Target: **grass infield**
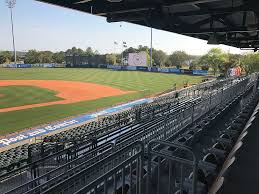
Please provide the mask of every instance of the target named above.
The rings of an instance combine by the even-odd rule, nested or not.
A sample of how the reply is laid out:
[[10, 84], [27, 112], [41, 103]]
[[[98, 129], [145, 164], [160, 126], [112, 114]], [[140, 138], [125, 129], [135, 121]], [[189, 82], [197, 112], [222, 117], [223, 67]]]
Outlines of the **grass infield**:
[[5, 108], [34, 104], [40, 103], [57, 101], [63, 99], [56, 96], [57, 92], [46, 89], [33, 86], [2, 86], [4, 87], [0, 87], [0, 109]]

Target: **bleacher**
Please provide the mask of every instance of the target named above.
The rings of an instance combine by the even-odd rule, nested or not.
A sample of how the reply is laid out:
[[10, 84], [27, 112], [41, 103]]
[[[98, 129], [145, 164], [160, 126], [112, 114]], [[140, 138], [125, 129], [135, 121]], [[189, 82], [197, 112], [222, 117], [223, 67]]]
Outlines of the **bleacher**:
[[249, 76], [242, 78], [212, 81], [157, 97], [152, 103], [135, 107], [131, 109], [70, 130], [46, 137], [41, 143], [21, 146], [16, 149], [19, 154], [25, 153], [23, 158], [13, 158], [8, 156], [14, 156], [16, 152], [12, 150], [1, 153], [1, 161], [3, 157], [10, 162], [2, 162], [0, 178], [1, 182], [0, 193], [115, 193], [205, 193], [215, 188], [222, 176], [222, 171], [226, 169], [234, 158], [229, 158], [236, 148], [237, 140], [243, 135], [242, 131], [254, 109], [256, 105], [258, 93], [255, 89], [255, 79]]

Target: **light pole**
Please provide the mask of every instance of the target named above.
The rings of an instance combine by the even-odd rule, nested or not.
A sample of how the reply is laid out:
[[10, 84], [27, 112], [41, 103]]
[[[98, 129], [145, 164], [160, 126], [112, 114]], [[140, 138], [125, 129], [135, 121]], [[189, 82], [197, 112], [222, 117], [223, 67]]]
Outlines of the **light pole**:
[[123, 52], [124, 48], [127, 48], [127, 43], [123, 41], [122, 44], [122, 48], [121, 61], [121, 65], [123, 66], [124, 65], [123, 58]]
[[153, 35], [152, 26], [150, 27], [151, 31], [151, 38], [150, 51], [150, 67], [152, 67], [152, 63], [153, 55], [152, 57], [153, 51]]
[[118, 44], [118, 42], [114, 41], [114, 54], [116, 54], [116, 47]]
[[15, 65], [17, 61], [16, 60], [16, 56], [15, 43], [14, 34], [13, 19], [12, 9], [15, 7], [16, 1], [17, 0], [6, 0], [6, 3], [9, 9], [10, 9], [11, 17], [11, 22], [12, 32], [13, 46], [14, 55]]

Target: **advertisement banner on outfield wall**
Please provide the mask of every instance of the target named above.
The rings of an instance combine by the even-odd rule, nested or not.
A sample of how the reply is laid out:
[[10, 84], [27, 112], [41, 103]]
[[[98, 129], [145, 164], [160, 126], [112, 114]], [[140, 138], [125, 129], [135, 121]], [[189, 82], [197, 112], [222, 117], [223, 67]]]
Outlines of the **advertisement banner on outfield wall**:
[[156, 67], [148, 67], [148, 70], [151, 72], [158, 72], [158, 68]]
[[108, 64], [107, 67], [107, 69], [112, 69], [113, 67], [113, 65]]
[[134, 71], [136, 71], [137, 70], [136, 66], [127, 66], [127, 70]]
[[117, 70], [121, 70], [121, 66], [117, 65], [113, 65], [113, 68], [111, 69]]
[[102, 68], [107, 68], [107, 64], [101, 64], [97, 67]]
[[192, 74], [193, 72], [193, 70], [185, 69], [180, 69], [180, 72], [184, 74]]
[[52, 68], [56, 66], [53, 64], [43, 64], [43, 67], [46, 68]]
[[7, 64], [6, 67], [9, 68], [17, 68], [17, 65], [15, 64]]
[[180, 69], [174, 68], [169, 68], [169, 72], [172, 73], [181, 73]]
[[33, 66], [30, 64], [17, 64], [17, 68], [31, 68]]
[[204, 76], [208, 75], [208, 70], [193, 70], [193, 75], [204, 75]]
[[167, 68], [159, 68], [159, 70], [157, 71], [165, 73], [169, 73], [169, 69]]
[[144, 66], [136, 66], [136, 69], [140, 71], [148, 71], [148, 67]]
[[125, 70], [123, 71], [127, 70], [127, 66], [121, 66], [121, 70]]

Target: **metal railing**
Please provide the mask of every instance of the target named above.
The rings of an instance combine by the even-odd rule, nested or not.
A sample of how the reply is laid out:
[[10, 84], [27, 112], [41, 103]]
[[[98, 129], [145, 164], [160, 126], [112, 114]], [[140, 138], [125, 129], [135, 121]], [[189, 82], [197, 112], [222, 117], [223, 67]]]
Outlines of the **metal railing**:
[[[172, 193], [171, 183], [172, 173], [172, 162], [176, 162], [180, 164], [182, 170], [183, 166], [181, 165], [187, 165], [192, 167], [193, 176], [192, 183], [192, 194], [196, 194], [196, 188], [197, 182], [196, 177], [197, 165], [198, 165], [196, 156], [190, 148], [186, 146], [166, 141], [156, 140], [152, 141], [148, 144], [148, 150], [147, 154], [148, 158], [147, 171], [147, 176], [146, 193], [148, 194], [155, 193], [159, 194], [161, 193], [161, 177], [160, 173], [161, 169], [161, 162], [162, 160], [166, 160], [169, 164], [168, 171], [169, 172], [168, 177], [168, 185], [166, 190], [165, 185], [164, 183], [163, 186], [163, 191], [167, 190], [167, 193], [170, 194]], [[192, 159], [191, 160], [187, 158], [179, 156], [174, 155], [169, 153], [165, 153], [160, 150], [156, 150], [152, 148], [158, 144], [163, 146], [167, 146], [170, 148], [174, 148], [180, 151], [186, 152], [191, 155]], [[157, 161], [158, 161], [156, 166], [157, 170], [157, 181], [158, 182], [154, 183], [156, 187], [156, 191], [152, 190], [151, 192], [151, 188], [154, 189], [151, 184], [152, 174], [152, 160], [153, 156], [157, 156]], [[181, 173], [180, 181], [181, 179], [180, 186], [184, 185], [183, 184], [183, 180], [182, 171]], [[182, 193], [182, 188], [181, 191]]]
[[66, 181], [62, 181], [59, 183], [55, 180], [52, 187], [48, 186], [43, 189], [43, 187], [36, 188], [32, 191], [25, 193], [35, 193], [35, 191], [42, 193], [63, 193], [61, 194], [70, 193], [88, 193], [86, 192], [100, 193], [100, 190], [106, 194], [111, 187], [115, 194], [117, 190], [121, 188], [123, 193], [125, 185], [125, 179], [126, 171], [130, 172], [130, 178], [129, 183], [131, 183], [129, 189], [130, 191], [134, 190], [133, 185], [136, 184], [136, 193], [141, 194], [142, 192], [142, 183], [143, 175], [142, 168], [143, 170], [144, 152], [144, 147], [143, 142], [137, 141], [124, 148], [117, 151], [111, 155], [90, 166], [84, 170], [80, 172], [76, 173]]
[[[175, 106], [165, 106], [160, 108], [163, 112], [156, 112], [156, 114], [149, 114], [148, 118], [144, 124], [140, 123], [127, 127], [113, 131], [112, 135], [110, 136], [111, 131], [103, 136], [99, 139], [99, 146], [101, 146], [100, 142], [102, 142], [104, 146], [110, 142], [116, 141], [116, 145], [115, 150], [121, 149], [137, 141], [142, 141], [145, 148], [151, 140], [158, 139], [165, 139], [180, 130], [197, 120], [206, 113], [212, 110], [223, 102], [231, 101], [240, 93], [245, 90], [246, 83], [245, 79], [233, 84], [229, 83], [226, 85], [222, 85], [223, 88], [211, 90], [207, 95], [196, 98], [191, 98], [181, 103], [174, 101]], [[68, 164], [63, 163], [64, 167], [55, 172], [62, 172], [55, 175], [62, 177], [62, 181], [69, 180], [69, 177], [73, 176], [73, 173], [70, 174], [65, 172], [66, 166], [70, 166], [74, 167], [72, 171], [84, 170], [87, 166], [86, 164], [84, 168], [80, 168], [80, 160], [82, 163], [81, 157], [83, 158], [85, 154], [91, 156], [92, 150], [88, 149], [91, 144], [87, 145], [88, 147], [85, 147], [77, 157], [67, 161]], [[31, 193], [30, 189], [34, 190], [37, 188], [45, 188], [52, 184], [48, 178], [49, 174], [44, 173], [38, 176], [42, 176], [41, 179], [36, 179], [21, 186]], [[62, 158], [66, 155], [66, 152], [61, 151], [59, 156]], [[89, 161], [99, 162], [96, 157], [92, 157]], [[110, 155], [112, 152], [103, 152], [104, 156]], [[12, 193], [21, 193], [17, 187], [18, 190], [14, 189]], [[56, 156], [49, 160], [55, 162], [56, 162]], [[42, 167], [45, 168], [46, 162], [45, 164], [43, 159], [42, 163]], [[50, 177], [54, 179], [55, 176], [50, 175]], [[28, 187], [28, 185], [32, 185], [32, 187]]]

